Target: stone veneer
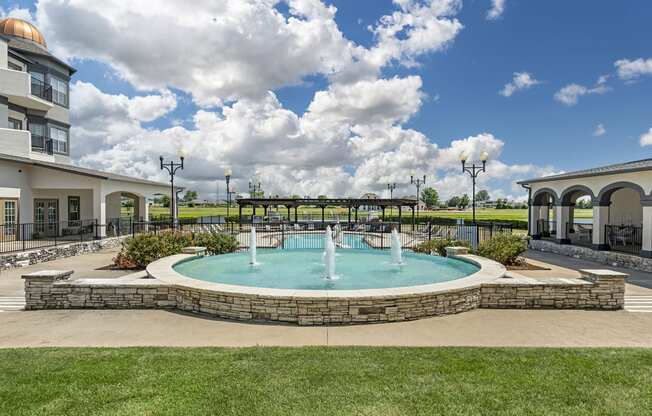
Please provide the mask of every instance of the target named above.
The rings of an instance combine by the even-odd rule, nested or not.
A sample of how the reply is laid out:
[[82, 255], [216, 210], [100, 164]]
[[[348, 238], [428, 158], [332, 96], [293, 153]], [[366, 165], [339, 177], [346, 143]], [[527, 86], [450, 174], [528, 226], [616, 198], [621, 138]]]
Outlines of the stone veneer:
[[529, 247], [533, 250], [545, 252], [550, 252], [571, 257], [594, 261], [615, 267], [620, 267], [647, 272], [652, 272], [652, 259], [614, 251], [609, 251], [595, 250], [591, 248], [566, 244], [558, 244], [550, 241], [542, 240], [530, 240]]
[[147, 278], [146, 273], [137, 273], [117, 279], [93, 279], [69, 280], [71, 272], [49, 271], [25, 275], [26, 309], [108, 308], [115, 309], [170, 308], [210, 316], [237, 320], [287, 322], [305, 325], [339, 324], [405, 321], [426, 317], [458, 313], [478, 308], [566, 308], [589, 309], [622, 309], [626, 275], [609, 271], [584, 271], [583, 279], [560, 279], [546, 280], [502, 278], [505, 269], [485, 259], [458, 253], [458, 258], [483, 265], [486, 272], [449, 282], [414, 287], [352, 291], [295, 291], [222, 285], [183, 277], [179, 280], [168, 277], [156, 276], [163, 268], [194, 256], [178, 255], [166, 259], [148, 272], [158, 278]]
[[56, 246], [47, 247], [21, 252], [17, 252], [0, 254], [0, 270], [6, 270], [40, 263], [87, 253], [95, 252], [105, 248], [118, 247], [125, 237], [112, 237], [97, 240], [60, 244]]

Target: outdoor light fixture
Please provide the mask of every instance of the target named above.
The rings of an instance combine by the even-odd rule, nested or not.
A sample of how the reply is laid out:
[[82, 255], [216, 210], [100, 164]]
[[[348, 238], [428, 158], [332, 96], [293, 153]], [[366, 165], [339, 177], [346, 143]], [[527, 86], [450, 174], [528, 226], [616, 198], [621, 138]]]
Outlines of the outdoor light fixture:
[[225, 178], [226, 182], [226, 192], [227, 196], [226, 200], [227, 204], [227, 220], [229, 216], [229, 211], [231, 200], [230, 183], [230, 179], [232, 175], [232, 171], [231, 169], [227, 167], [224, 171]]
[[416, 190], [417, 212], [417, 217], [418, 219], [419, 211], [420, 191], [420, 187], [426, 183], [426, 175], [423, 175], [423, 178], [415, 178], [414, 174], [411, 175], [410, 183], [415, 185], [416, 186]]
[[[390, 192], [390, 199], [393, 199], [393, 192], [397, 185], [396, 186], [396, 183], [389, 184], [388, 182], [387, 187], [387, 188]], [[393, 215], [393, 206], [390, 206], [390, 216]]]
[[471, 166], [466, 167], [466, 162], [468, 159], [468, 155], [464, 151], [460, 155], [460, 160], [462, 164], [462, 173], [466, 172], [469, 173], [472, 179], [472, 213], [473, 223], [476, 224], [476, 205], [475, 200], [476, 194], [475, 190], [476, 186], [476, 179], [479, 174], [486, 171], [486, 163], [489, 156], [488, 152], [482, 151], [479, 158], [483, 165], [477, 165], [476, 166], [474, 162]]
[[174, 188], [174, 178], [176, 173], [179, 169], [184, 170], [184, 165], [185, 153], [183, 150], [179, 150], [180, 163], [176, 163], [172, 161], [168, 163], [164, 163], [164, 159], [163, 156], [160, 156], [160, 169], [163, 170], [163, 169], [167, 170], [170, 176], [171, 189], [170, 200], [170, 209], [173, 226], [176, 224], [176, 194]]
[[259, 180], [254, 177], [253, 179], [249, 181], [249, 192], [251, 197], [255, 199], [255, 195], [257, 192], [261, 192], [261, 184]]

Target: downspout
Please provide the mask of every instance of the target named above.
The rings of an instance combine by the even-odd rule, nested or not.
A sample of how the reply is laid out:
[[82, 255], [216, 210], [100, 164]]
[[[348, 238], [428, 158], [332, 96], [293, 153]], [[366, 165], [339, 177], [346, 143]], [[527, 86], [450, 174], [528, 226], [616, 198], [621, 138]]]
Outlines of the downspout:
[[531, 236], [531, 232], [530, 234], [531, 226], [530, 222], [532, 217], [531, 214], [531, 208], [532, 210], [531, 201], [532, 203], [531, 197], [532, 191], [530, 186], [526, 184], [520, 184], [523, 188], [528, 190], [528, 221], [527, 219], [528, 226], [528, 230], [527, 234], [530, 238]]

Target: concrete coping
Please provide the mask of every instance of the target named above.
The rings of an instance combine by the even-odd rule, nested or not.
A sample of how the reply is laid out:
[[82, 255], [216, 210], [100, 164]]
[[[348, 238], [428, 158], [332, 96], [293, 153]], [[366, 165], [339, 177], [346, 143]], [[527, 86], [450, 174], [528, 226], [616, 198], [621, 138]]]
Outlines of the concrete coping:
[[206, 251], [206, 247], [194, 246], [190, 246], [182, 249], [182, 253], [185, 254], [189, 254], [198, 256], [202, 256], [205, 255]]
[[468, 255], [469, 251], [470, 250], [466, 247], [462, 246], [453, 246], [449, 247], [445, 247], [445, 249], [447, 257], [453, 257], [463, 255]]
[[68, 279], [74, 272], [73, 270], [42, 270], [22, 275], [22, 279], [31, 280], [44, 280], [55, 281]]
[[580, 269], [579, 271], [583, 278], [598, 279], [612, 279], [616, 280], [621, 279], [623, 280], [630, 276], [628, 274], [615, 271], [607, 269]]
[[450, 281], [414, 286], [373, 289], [343, 290], [320, 290], [282, 289], [246, 286], [234, 285], [205, 281], [188, 277], [177, 272], [173, 267], [178, 263], [191, 260], [199, 256], [184, 254], [179, 254], [163, 258], [153, 262], [147, 266], [147, 273], [151, 277], [176, 287], [204, 291], [229, 294], [236, 294], [247, 297], [268, 297], [335, 300], [340, 299], [378, 299], [415, 296], [422, 296], [426, 294], [439, 294], [477, 287], [502, 277], [506, 272], [505, 267], [499, 263], [483, 257], [472, 255], [459, 255], [450, 257], [479, 266], [480, 270], [468, 276]]

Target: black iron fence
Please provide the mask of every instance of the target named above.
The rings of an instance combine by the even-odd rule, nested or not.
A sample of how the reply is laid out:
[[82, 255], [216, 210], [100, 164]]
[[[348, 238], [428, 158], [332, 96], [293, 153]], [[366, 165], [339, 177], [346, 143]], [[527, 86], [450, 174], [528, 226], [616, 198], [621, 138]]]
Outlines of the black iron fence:
[[0, 224], [0, 252], [7, 252], [22, 251], [71, 243], [71, 242], [88, 241], [95, 239], [98, 235], [98, 223], [94, 220], [81, 220], [77, 221], [49, 222], [24, 223], [22, 224], [12, 223]]
[[547, 220], [543, 219], [539, 219], [536, 224], [536, 232], [535, 234], [544, 239], [552, 239], [556, 237], [556, 221]]
[[637, 255], [640, 254], [642, 247], [643, 235], [641, 226], [625, 225], [605, 225], [605, 232], [606, 242], [609, 246], [611, 250], [623, 252]]
[[129, 236], [144, 233], [158, 233], [170, 230], [185, 232], [206, 232], [228, 234], [235, 238], [241, 248], [249, 248], [251, 241], [251, 229], [256, 228], [257, 247], [264, 248], [303, 249], [322, 249], [324, 230], [329, 226], [333, 229], [336, 244], [341, 248], [365, 248], [386, 249], [390, 247], [392, 229], [396, 229], [403, 247], [411, 248], [422, 242], [439, 239], [451, 239], [467, 241], [473, 247], [499, 233], [512, 233], [511, 224], [482, 223], [439, 224], [432, 223], [404, 224], [392, 222], [384, 222], [330, 223], [326, 222], [258, 224], [202, 220], [166, 221], [145, 221], [141, 219], [125, 218], [112, 218], [101, 224], [95, 220], [91, 220], [0, 225], [0, 253], [12, 252], [43, 248], [74, 242], [85, 241], [107, 237]]

